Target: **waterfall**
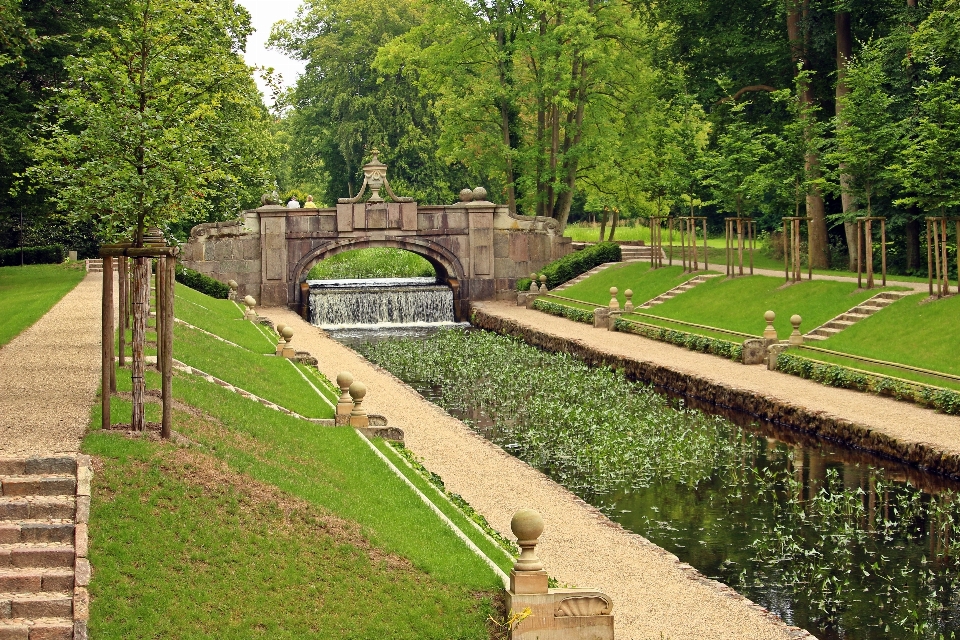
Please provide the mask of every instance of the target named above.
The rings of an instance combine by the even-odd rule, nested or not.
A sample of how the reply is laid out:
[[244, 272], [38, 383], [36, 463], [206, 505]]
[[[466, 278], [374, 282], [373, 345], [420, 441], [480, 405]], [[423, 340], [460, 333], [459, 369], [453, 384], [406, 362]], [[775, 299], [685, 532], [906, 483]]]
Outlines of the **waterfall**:
[[312, 324], [327, 329], [381, 326], [428, 326], [454, 323], [453, 293], [450, 287], [438, 284], [435, 278], [382, 278], [366, 280], [308, 280], [310, 288], [310, 315]]

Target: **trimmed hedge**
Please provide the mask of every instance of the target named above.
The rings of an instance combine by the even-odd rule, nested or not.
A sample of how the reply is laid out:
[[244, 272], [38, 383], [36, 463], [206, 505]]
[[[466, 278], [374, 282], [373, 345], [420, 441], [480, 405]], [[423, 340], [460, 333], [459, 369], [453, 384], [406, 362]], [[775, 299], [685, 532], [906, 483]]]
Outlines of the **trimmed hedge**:
[[578, 322], [593, 325], [594, 321], [594, 312], [576, 308], [548, 301], [538, 297], [533, 303], [532, 307], [537, 310], [553, 315], [566, 318]]
[[880, 374], [866, 373], [840, 365], [825, 363], [788, 353], [779, 353], [776, 365], [778, 371], [819, 382], [824, 385], [874, 393], [927, 406], [948, 414], [960, 414], [960, 393], [954, 391], [902, 380]]
[[[65, 248], [60, 245], [46, 245], [48, 246], [26, 247], [23, 248], [23, 264], [58, 264], [63, 262], [66, 256]], [[21, 263], [21, 251], [19, 247], [14, 249], [4, 249], [0, 250], [0, 266], [19, 266]]]
[[[604, 263], [621, 261], [622, 255], [620, 246], [612, 242], [602, 242], [572, 253], [549, 264], [542, 269], [539, 273], [547, 276], [546, 282], [548, 289], [552, 289]], [[522, 278], [517, 283], [517, 291], [529, 291], [531, 281], [530, 278]]]
[[196, 271], [187, 268], [177, 264], [175, 277], [176, 281], [190, 288], [215, 298], [222, 299], [227, 299], [229, 295], [230, 289], [228, 285], [217, 280], [204, 275]]
[[690, 350], [716, 355], [736, 361], [742, 361], [742, 345], [737, 343], [696, 334], [676, 330], [637, 323], [618, 318], [615, 324], [615, 329], [620, 332], [637, 334], [647, 338], [680, 346]]

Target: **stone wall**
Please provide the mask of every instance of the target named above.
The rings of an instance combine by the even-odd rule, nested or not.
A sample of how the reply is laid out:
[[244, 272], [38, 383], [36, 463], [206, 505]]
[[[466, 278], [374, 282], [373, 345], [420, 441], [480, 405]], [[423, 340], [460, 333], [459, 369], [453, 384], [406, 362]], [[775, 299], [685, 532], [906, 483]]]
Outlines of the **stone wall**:
[[502, 334], [519, 337], [528, 343], [551, 352], [566, 352], [593, 366], [605, 366], [622, 370], [629, 378], [652, 384], [678, 394], [693, 397], [711, 404], [744, 412], [753, 416], [826, 439], [949, 476], [960, 478], [960, 456], [943, 452], [923, 443], [905, 443], [861, 425], [758, 393], [675, 370], [665, 366], [608, 353], [585, 345], [579, 342], [558, 337], [485, 312], [477, 307], [472, 313], [471, 320], [475, 326]]
[[192, 269], [225, 283], [232, 279], [239, 283], [239, 297], [251, 295], [259, 301], [261, 297], [261, 253], [260, 234], [247, 229], [243, 221], [230, 221], [228, 222], [201, 224], [192, 229], [190, 240], [183, 246], [182, 261], [185, 267]]

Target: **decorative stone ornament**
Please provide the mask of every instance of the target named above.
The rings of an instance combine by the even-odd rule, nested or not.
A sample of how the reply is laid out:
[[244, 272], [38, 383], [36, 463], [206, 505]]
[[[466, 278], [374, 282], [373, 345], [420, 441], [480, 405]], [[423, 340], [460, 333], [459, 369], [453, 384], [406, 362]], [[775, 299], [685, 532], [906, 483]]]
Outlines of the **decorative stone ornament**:
[[767, 324], [763, 334], [763, 339], [776, 341], [778, 338], [776, 330], [773, 324], [776, 317], [775, 311], [769, 310], [764, 314], [764, 318]]
[[256, 301], [252, 296], [248, 295], [244, 299], [244, 303], [246, 306], [246, 310], [244, 318], [248, 320], [256, 321], [257, 315], [255, 311]]
[[364, 180], [356, 196], [352, 198], [340, 198], [337, 203], [359, 203], [368, 185], [371, 190], [371, 194], [367, 201], [373, 203], [385, 202], [380, 194], [380, 189], [385, 189], [388, 195], [396, 202], [412, 202], [413, 198], [396, 196], [389, 184], [386, 176], [387, 172], [387, 166], [379, 160], [379, 150], [374, 148], [371, 152], [371, 160], [363, 166]]
[[228, 294], [228, 299], [234, 302], [237, 298], [238, 290], [238, 283], [234, 280], [230, 279], [227, 283], [230, 290]]
[[459, 198], [461, 202], [469, 202], [473, 200], [473, 191], [468, 188], [463, 188], [459, 194]]
[[356, 428], [365, 428], [369, 427], [369, 419], [366, 411], [361, 405], [367, 391], [366, 387], [363, 383], [356, 381], [349, 385], [349, 394], [353, 401], [353, 408], [350, 414], [349, 421], [350, 426]]
[[530, 293], [534, 293], [534, 294], [539, 292], [538, 278], [537, 274], [533, 273], [529, 275], [531, 280], [530, 289]]
[[283, 352], [284, 346], [286, 342], [283, 336], [283, 331], [286, 327], [286, 325], [282, 323], [276, 324], [276, 330], [278, 334], [279, 338], [276, 348], [275, 355], [280, 356]]
[[281, 354], [284, 358], [293, 359], [296, 354], [294, 349], [291, 345], [293, 334], [293, 329], [289, 326], [285, 326], [281, 334], [284, 340], [284, 345]]
[[525, 508], [517, 511], [511, 519], [511, 530], [518, 540], [518, 544], [522, 552], [512, 568], [516, 571], [539, 571], [543, 569], [543, 564], [536, 555], [535, 548], [544, 529], [544, 522], [542, 517], [536, 510]]
[[539, 289], [539, 293], [544, 294], [548, 291], [546, 283], [547, 279], [547, 275], [541, 274], [539, 278], [540, 284]]
[[793, 330], [789, 338], [790, 345], [802, 345], [804, 341], [803, 337], [799, 330], [802, 320], [801, 316], [794, 314], [790, 319], [791, 325], [793, 326]]
[[634, 305], [632, 299], [633, 293], [631, 289], [627, 289], [624, 293], [625, 299], [625, 303], [623, 309], [625, 313], [631, 313], [634, 309]]
[[476, 202], [487, 202], [487, 197], [488, 193], [486, 189], [482, 186], [478, 186], [473, 189], [472, 194], [472, 200]]
[[618, 287], [611, 287], [609, 291], [611, 298], [608, 306], [610, 310], [619, 310], [620, 308], [619, 302], [617, 298], [618, 291]]
[[335, 420], [335, 425], [347, 425], [350, 421], [350, 415], [354, 407], [354, 403], [349, 391], [350, 386], [354, 381], [354, 377], [350, 372], [344, 371], [337, 375], [336, 382], [340, 390], [341, 394], [337, 404]]

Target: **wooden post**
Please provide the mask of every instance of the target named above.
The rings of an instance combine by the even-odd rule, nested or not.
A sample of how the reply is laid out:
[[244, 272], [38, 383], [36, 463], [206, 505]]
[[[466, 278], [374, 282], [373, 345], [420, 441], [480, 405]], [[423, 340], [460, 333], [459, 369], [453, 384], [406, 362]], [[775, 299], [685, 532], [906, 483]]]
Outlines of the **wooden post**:
[[674, 219], [668, 217], [668, 230], [669, 252], [669, 266], [672, 266], [673, 258], [673, 225]]
[[867, 288], [870, 289], [874, 288], [874, 277], [873, 264], [874, 260], [873, 256], [872, 235], [872, 218], [867, 218], [865, 222], [865, 242], [867, 246], [867, 262], [866, 266], [867, 274]]
[[109, 429], [111, 425], [110, 409], [112, 385], [115, 389], [114, 374], [114, 341], [113, 265], [113, 257], [104, 256], [102, 260], [103, 264], [102, 281], [102, 333], [101, 337], [102, 351], [101, 406], [102, 413], [101, 428]]
[[792, 222], [787, 218], [783, 218], [783, 231], [782, 235], [783, 239], [784, 266], [785, 270], [785, 283], [790, 281], [789, 257], [788, 244], [788, 228], [791, 239], [793, 234], [792, 227]]
[[132, 361], [131, 365], [132, 399], [131, 430], [136, 431], [141, 431], [145, 430], [144, 406], [145, 385], [144, 376], [145, 363], [144, 350], [148, 311], [148, 299], [150, 284], [149, 266], [150, 258], [138, 256], [134, 258], [133, 318], [132, 329]]
[[862, 289], [862, 240], [861, 242], [862, 234], [862, 226], [863, 224], [861, 220], [857, 220], [857, 231], [856, 235], [857, 249], [857, 262], [858, 284], [858, 289]]
[[948, 259], [947, 244], [947, 219], [944, 217], [941, 224], [942, 230], [942, 267], [944, 287], [944, 295], [949, 295]]
[[933, 270], [932, 249], [931, 226], [930, 217], [925, 220], [926, 224], [926, 231], [928, 250], [928, 279], [929, 295], [933, 297]]
[[943, 296], [942, 287], [941, 268], [940, 255], [939, 236], [940, 232], [939, 227], [940, 227], [938, 218], [933, 220], [933, 234], [935, 271], [937, 283], [937, 298]]
[[957, 250], [957, 256], [958, 278], [958, 293], [960, 293], [960, 219], [959, 217], [956, 221], [955, 235]]
[[881, 219], [881, 234], [882, 256], [882, 286], [886, 287], [886, 282], [887, 270], [886, 266], [887, 262], [886, 239], [885, 230], [885, 219]]
[[171, 435], [172, 413], [172, 378], [174, 307], [175, 257], [171, 256], [161, 259], [163, 274], [162, 305], [158, 305], [158, 318], [162, 315], [163, 319], [162, 328], [162, 336], [158, 333], [158, 344], [162, 343], [162, 361], [160, 359], [162, 404], [161, 437], [167, 440]]
[[684, 272], [688, 271], [687, 257], [686, 252], [686, 240], [687, 228], [686, 221], [682, 218], [678, 220], [680, 226], [681, 254], [681, 260]]
[[808, 280], [812, 280], [812, 253], [810, 247], [809, 237], [810, 233], [810, 224], [811, 218], [807, 216], [806, 220], [808, 233]]
[[742, 220], [738, 217], [736, 221], [737, 237], [737, 253], [738, 257], [739, 273], [740, 277], [744, 275], [743, 268], [744, 233]]
[[755, 232], [755, 221], [751, 219], [747, 221], [750, 245], [750, 253], [749, 257], [750, 267], [750, 275], [754, 275], [754, 257], [756, 233]]
[[128, 290], [127, 283], [127, 259], [124, 257], [117, 258], [118, 268], [119, 294], [118, 309], [119, 313], [118, 334], [119, 367], [125, 367], [125, 344], [126, 340], [125, 335], [127, 323], [127, 319], [126, 314]]
[[704, 245], [705, 252], [704, 261], [704, 270], [709, 270], [708, 242], [707, 225], [707, 220], [705, 216], [702, 221], [703, 225]]

